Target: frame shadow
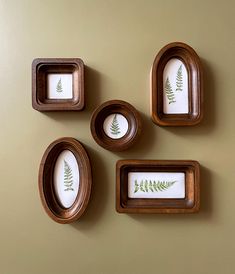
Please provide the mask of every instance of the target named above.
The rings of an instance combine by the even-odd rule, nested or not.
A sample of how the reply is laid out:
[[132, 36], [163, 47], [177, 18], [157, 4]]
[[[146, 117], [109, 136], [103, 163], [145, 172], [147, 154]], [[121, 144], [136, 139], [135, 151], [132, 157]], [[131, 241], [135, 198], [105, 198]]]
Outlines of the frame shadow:
[[73, 123], [78, 121], [78, 119], [83, 120], [89, 120], [90, 122], [90, 118], [91, 114], [98, 105], [100, 105], [101, 101], [101, 81], [102, 75], [97, 71], [92, 68], [85, 66], [84, 69], [84, 87], [85, 105], [84, 109], [80, 111], [61, 111], [43, 112], [42, 114], [47, 116], [52, 119], [59, 122], [60, 123]]
[[91, 164], [92, 170], [92, 186], [90, 199], [87, 208], [84, 213], [79, 220], [75, 222], [70, 224], [74, 228], [81, 231], [91, 229], [95, 224], [101, 217], [105, 210], [103, 209], [106, 207], [107, 195], [104, 195], [104, 193], [108, 193], [109, 184], [108, 183], [107, 169], [102, 158], [102, 155], [92, 148], [86, 145], [85, 147], [88, 153]]
[[164, 224], [182, 221], [199, 222], [207, 220], [209, 220], [212, 218], [213, 210], [213, 196], [212, 175], [209, 169], [201, 165], [200, 168], [200, 173], [201, 177], [200, 184], [200, 198], [201, 202], [200, 209], [198, 213], [180, 214], [126, 214], [135, 220], [139, 222], [145, 222], [156, 223], [154, 222], [160, 223], [164, 222]]

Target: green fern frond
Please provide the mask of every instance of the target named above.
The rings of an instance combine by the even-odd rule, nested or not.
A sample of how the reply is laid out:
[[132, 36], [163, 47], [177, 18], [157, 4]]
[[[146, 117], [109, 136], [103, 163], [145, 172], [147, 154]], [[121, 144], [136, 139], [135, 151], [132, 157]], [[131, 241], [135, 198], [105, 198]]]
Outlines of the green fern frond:
[[143, 192], [145, 192], [143, 185], [143, 180], [141, 180], [140, 185], [140, 190]]
[[149, 181], [145, 180], [145, 191], [148, 192], [148, 182]]
[[117, 114], [115, 114], [111, 124], [110, 129], [111, 134], [116, 135], [117, 135], [122, 132], [120, 132], [119, 124], [117, 118]]
[[64, 160], [64, 184], [65, 188], [64, 191], [68, 191], [69, 190], [74, 191], [73, 187], [72, 189], [73, 181], [73, 175], [72, 170], [70, 166], [66, 160]]
[[172, 90], [172, 89], [168, 76], [165, 83], [165, 92], [168, 99], [169, 104], [174, 103], [176, 102], [175, 95], [173, 91]]
[[135, 188], [134, 193], [135, 193], [139, 190], [139, 186], [137, 182], [137, 180], [135, 180]]
[[154, 179], [153, 186], [155, 191], [158, 191], [157, 186], [157, 184], [155, 180]]
[[154, 192], [152, 182], [150, 179], [149, 185], [149, 189], [153, 192]]
[[61, 77], [58, 82], [56, 87], [56, 91], [59, 93], [63, 92], [62, 84], [61, 79]]
[[176, 91], [182, 91], [183, 89], [183, 80], [182, 67], [182, 63], [178, 69], [176, 77]]
[[139, 190], [143, 192], [149, 192], [149, 190], [152, 192], [160, 192], [168, 190], [170, 187], [174, 185], [177, 181], [157, 181], [157, 183], [154, 179], [153, 183], [151, 180], [145, 180], [144, 182], [142, 179], [139, 185], [137, 180], [135, 180], [135, 189], [134, 193], [138, 192]]
[[70, 191], [68, 190], [74, 191], [74, 189], [72, 188], [67, 188], [63, 190], [66, 191]]

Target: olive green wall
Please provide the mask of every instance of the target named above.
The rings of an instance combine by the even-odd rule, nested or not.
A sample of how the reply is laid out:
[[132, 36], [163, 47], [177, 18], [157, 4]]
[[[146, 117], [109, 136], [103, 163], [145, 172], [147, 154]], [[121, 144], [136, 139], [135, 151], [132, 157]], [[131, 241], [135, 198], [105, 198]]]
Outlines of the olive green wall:
[[[0, 89], [1, 97], [0, 118], [1, 122], [0, 139], [0, 167], [1, 175], [0, 198], [0, 274], [121, 274], [174, 274], [227, 274], [234, 273], [235, 180], [234, 141], [235, 134], [234, 121], [235, 83], [234, 76], [234, 1], [192, 0], [113, 1], [109, 0], [59, 1], [0, 0]], [[201, 194], [202, 198], [201, 212], [196, 215], [129, 215], [115, 213], [115, 162], [121, 158], [158, 159], [195, 159], [202, 164]], [[182, 41], [192, 46], [201, 57], [204, 69], [205, 91], [205, 118], [200, 126], [186, 128], [160, 128], [152, 123], [149, 113], [149, 72], [156, 53], [166, 44], [175, 41]], [[72, 136], [84, 143], [91, 158], [94, 176], [92, 197], [88, 208], [81, 220], [71, 225], [60, 225], [50, 220], [41, 207], [37, 186], [37, 177], [40, 160], [45, 148], [54, 140], [63, 136]], [[37, 57], [81, 57], [87, 66], [86, 75], [86, 110], [76, 113], [40, 113], [31, 108], [31, 61]], [[89, 124], [93, 109], [108, 99], [123, 99], [134, 105], [141, 113], [144, 123], [143, 133], [138, 144], [126, 152], [114, 153], [104, 150], [95, 143], [90, 133]]]

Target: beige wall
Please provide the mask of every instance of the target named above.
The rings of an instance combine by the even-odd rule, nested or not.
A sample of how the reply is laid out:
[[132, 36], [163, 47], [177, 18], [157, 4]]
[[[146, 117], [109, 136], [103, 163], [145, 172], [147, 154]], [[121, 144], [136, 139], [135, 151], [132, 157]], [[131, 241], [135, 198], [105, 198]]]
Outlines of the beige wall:
[[[0, 0], [0, 90], [1, 96], [0, 119], [1, 123], [0, 138], [0, 167], [1, 175], [0, 198], [0, 274], [7, 274], [138, 274], [187, 274], [234, 274], [235, 176], [234, 146], [235, 126], [234, 112], [235, 92], [234, 65], [234, 1], [191, 0], [115, 1], [108, 0], [60, 1]], [[133, 215], [117, 214], [114, 207], [115, 193], [115, 163], [119, 158], [162, 159], [195, 159], [202, 164], [202, 206], [199, 215]], [[205, 119], [201, 125], [191, 128], [160, 128], [152, 123], [149, 114], [149, 71], [155, 55], [166, 43], [174, 41], [182, 41], [192, 46], [202, 59], [205, 77]], [[86, 214], [77, 223], [70, 225], [59, 225], [47, 217], [40, 203], [37, 186], [37, 176], [40, 159], [47, 145], [55, 139], [64, 136], [72, 136], [84, 143], [92, 160], [94, 175], [93, 194]], [[82, 113], [40, 113], [31, 108], [31, 63], [34, 57], [81, 57], [87, 66], [86, 89], [87, 107]], [[127, 152], [115, 153], [104, 150], [95, 143], [90, 133], [89, 126], [91, 114], [95, 107], [108, 99], [122, 99], [131, 103], [141, 112], [144, 123], [143, 133], [138, 144]]]

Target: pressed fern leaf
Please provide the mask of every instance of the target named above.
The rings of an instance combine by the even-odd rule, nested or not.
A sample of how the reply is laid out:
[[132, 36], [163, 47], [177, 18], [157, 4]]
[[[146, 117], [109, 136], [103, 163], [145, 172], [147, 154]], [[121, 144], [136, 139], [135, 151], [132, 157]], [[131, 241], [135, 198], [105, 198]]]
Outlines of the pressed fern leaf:
[[168, 76], [165, 83], [165, 92], [168, 99], [169, 104], [174, 103], [176, 102], [174, 92], [173, 93], [172, 89]]
[[151, 180], [145, 180], [144, 182], [142, 179], [139, 185], [136, 179], [135, 181], [135, 188], [134, 193], [138, 192], [139, 191], [145, 192], [149, 192], [149, 190], [152, 192], [161, 192], [167, 190], [177, 182], [178, 181], [155, 181], [154, 179], [153, 183]]
[[183, 89], [183, 82], [182, 67], [182, 63], [178, 69], [176, 77], [176, 91], [182, 91]]
[[154, 192], [152, 182], [150, 179], [149, 184], [149, 189], [153, 192]]
[[135, 188], [134, 193], [138, 192], [139, 188], [139, 186], [137, 180], [135, 180]]
[[145, 191], [148, 192], [148, 182], [149, 181], [145, 180], [145, 186], [144, 184], [145, 188]]
[[56, 87], [56, 91], [59, 93], [63, 92], [62, 84], [61, 79], [61, 77], [58, 82]]
[[143, 192], [145, 192], [143, 185], [143, 180], [141, 180], [140, 185], [140, 190]]
[[72, 170], [70, 166], [66, 160], [64, 160], [64, 184], [65, 188], [64, 191], [70, 191], [68, 190], [74, 191], [73, 187], [72, 189], [73, 183], [73, 175]]
[[110, 127], [111, 134], [116, 135], [117, 135], [122, 132], [120, 132], [119, 124], [117, 118], [117, 114], [115, 114]]

